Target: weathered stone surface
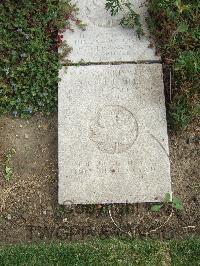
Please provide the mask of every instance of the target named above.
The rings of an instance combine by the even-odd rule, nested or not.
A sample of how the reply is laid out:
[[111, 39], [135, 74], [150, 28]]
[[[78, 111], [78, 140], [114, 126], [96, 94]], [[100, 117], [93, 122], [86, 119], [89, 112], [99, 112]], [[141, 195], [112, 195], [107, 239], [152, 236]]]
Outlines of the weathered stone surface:
[[68, 67], [67, 74], [64, 68], [60, 73], [61, 81], [59, 85], [59, 204], [73, 204], [99, 203], [152, 202], [162, 200], [166, 192], [171, 192], [169, 154], [162, 75], [162, 66], [158, 64], [124, 64], [122, 65], [107, 65]]
[[82, 21], [87, 24], [86, 32], [76, 28], [74, 32], [69, 31], [69, 30], [64, 33], [64, 38], [73, 49], [68, 58], [73, 62], [78, 62], [82, 60], [86, 62], [99, 62], [122, 61], [132, 61], [153, 60], [157, 60], [160, 58], [154, 54], [156, 49], [150, 48], [150, 43], [148, 39], [148, 34], [146, 30], [145, 17], [147, 10], [145, 4], [146, 0], [132, 0], [136, 11], [141, 15], [143, 26], [146, 32], [146, 36], [139, 39], [134, 31], [134, 30], [122, 28], [119, 24], [122, 17], [122, 13], [119, 13], [116, 17], [112, 17], [109, 12], [105, 10], [105, 6], [106, 0], [79, 0], [77, 1], [73, 0], [72, 2], [76, 3], [80, 10], [79, 16]]

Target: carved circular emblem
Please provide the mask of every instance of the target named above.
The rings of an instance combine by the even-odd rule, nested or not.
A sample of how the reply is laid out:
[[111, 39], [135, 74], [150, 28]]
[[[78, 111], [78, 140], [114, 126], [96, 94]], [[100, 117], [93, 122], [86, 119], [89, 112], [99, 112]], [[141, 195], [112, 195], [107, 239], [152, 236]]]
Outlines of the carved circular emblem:
[[118, 26], [123, 16], [122, 14], [118, 14], [115, 16], [111, 16], [109, 10], [108, 12], [105, 8], [106, 0], [88, 0], [87, 3], [86, 10], [86, 14], [90, 21], [95, 25], [101, 27], [113, 27]]
[[91, 123], [89, 132], [89, 136], [90, 140], [94, 142], [98, 149], [103, 152], [113, 154], [117, 154], [122, 153], [126, 151], [131, 148], [137, 137], [138, 133], [138, 127], [137, 122], [133, 114], [128, 110], [124, 107], [116, 105], [106, 106], [98, 111], [97, 115]]

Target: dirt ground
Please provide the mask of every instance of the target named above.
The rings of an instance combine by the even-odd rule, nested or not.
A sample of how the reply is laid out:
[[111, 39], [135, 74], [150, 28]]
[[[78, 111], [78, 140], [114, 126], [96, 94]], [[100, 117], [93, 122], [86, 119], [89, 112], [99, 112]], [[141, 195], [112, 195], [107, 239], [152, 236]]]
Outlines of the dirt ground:
[[[196, 125], [192, 125], [185, 131], [178, 133], [169, 132], [173, 189], [175, 195], [182, 199], [184, 206], [184, 211], [178, 212], [171, 212], [171, 208], [167, 207], [158, 213], [151, 213], [149, 204], [118, 204], [110, 206], [95, 205], [79, 206], [68, 206], [64, 207], [57, 204], [57, 183], [58, 179], [57, 158], [57, 114], [48, 117], [38, 114], [28, 120], [16, 119], [6, 116], [0, 117], [0, 244], [38, 242], [42, 241], [63, 240], [67, 241], [88, 239], [92, 237], [98, 237], [105, 238], [111, 236], [127, 235], [143, 237], [149, 236], [153, 238], [166, 239], [179, 237], [184, 238], [190, 235], [200, 235], [200, 198], [199, 171], [198, 148], [199, 132]], [[11, 181], [5, 181], [5, 169], [6, 165], [14, 172]], [[6, 161], [6, 157], [11, 154], [10, 162]]]

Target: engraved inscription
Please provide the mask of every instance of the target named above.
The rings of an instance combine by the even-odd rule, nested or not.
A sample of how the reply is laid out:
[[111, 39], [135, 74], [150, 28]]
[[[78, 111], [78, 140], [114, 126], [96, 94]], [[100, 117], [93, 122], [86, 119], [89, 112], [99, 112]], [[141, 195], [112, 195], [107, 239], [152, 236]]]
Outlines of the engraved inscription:
[[117, 14], [116, 16], [112, 17], [109, 12], [110, 11], [106, 11], [105, 6], [106, 0], [88, 0], [87, 3], [86, 10], [86, 14], [90, 21], [95, 25], [101, 27], [105, 27], [109, 28], [111, 27], [115, 27], [119, 25], [121, 20], [123, 16], [122, 14]]
[[89, 136], [90, 140], [94, 142], [99, 150], [106, 153], [115, 154], [123, 153], [124, 152], [131, 148], [137, 137], [138, 133], [138, 127], [137, 122], [133, 114], [128, 110], [124, 107], [116, 105], [109, 105], [99, 110], [96, 117], [91, 123], [89, 132]]

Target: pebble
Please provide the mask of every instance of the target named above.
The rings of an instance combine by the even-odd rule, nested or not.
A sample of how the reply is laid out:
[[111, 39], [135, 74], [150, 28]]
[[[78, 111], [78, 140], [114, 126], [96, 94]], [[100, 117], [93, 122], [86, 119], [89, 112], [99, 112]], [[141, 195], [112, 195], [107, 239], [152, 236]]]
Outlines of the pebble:
[[11, 218], [11, 214], [8, 214], [7, 217], [8, 220], [11, 220], [12, 216]]
[[53, 211], [53, 208], [50, 206], [49, 206], [45, 209], [48, 211]]
[[24, 135], [25, 139], [28, 139], [28, 134], [26, 134]]

